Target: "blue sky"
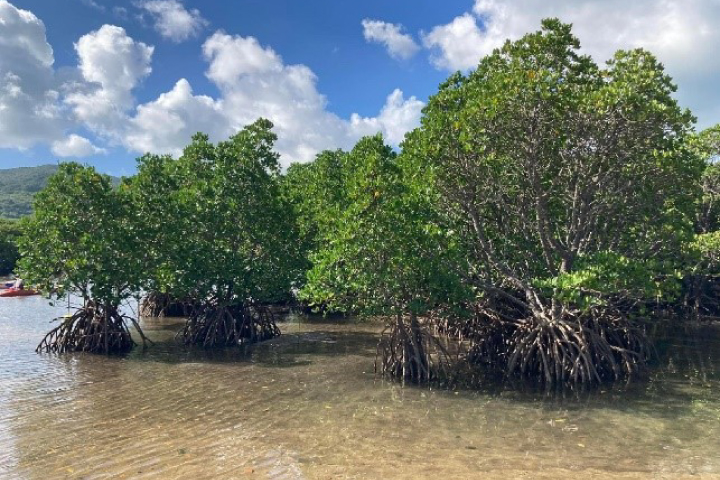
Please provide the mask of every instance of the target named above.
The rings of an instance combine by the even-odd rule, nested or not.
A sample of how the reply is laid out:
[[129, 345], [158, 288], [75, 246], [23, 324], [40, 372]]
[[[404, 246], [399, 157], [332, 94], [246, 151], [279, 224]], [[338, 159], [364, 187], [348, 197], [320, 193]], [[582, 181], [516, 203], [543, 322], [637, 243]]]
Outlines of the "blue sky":
[[0, 0], [0, 168], [43, 164], [76, 159], [117, 175], [133, 173], [136, 157], [145, 151], [177, 154], [195, 130], [207, 131], [215, 141], [224, 138], [259, 116], [269, 117], [276, 125], [282, 162], [307, 161], [323, 148], [349, 148], [360, 136], [381, 131], [390, 143], [399, 144], [404, 133], [418, 125], [422, 105], [451, 71], [472, 69], [479, 59], [507, 38], [516, 38], [538, 28], [541, 17], [555, 16], [572, 23], [586, 51], [602, 62], [618, 48], [646, 47], [659, 56], [679, 85], [678, 99], [698, 116], [700, 129], [720, 122], [720, 57], [713, 50], [720, 42], [720, 3], [715, 0], [658, 1], [530, 0], [458, 0], [439, 2], [408, 0], [369, 0], [359, 3], [334, 0], [233, 1], [153, 0], [116, 1], [93, 0]]

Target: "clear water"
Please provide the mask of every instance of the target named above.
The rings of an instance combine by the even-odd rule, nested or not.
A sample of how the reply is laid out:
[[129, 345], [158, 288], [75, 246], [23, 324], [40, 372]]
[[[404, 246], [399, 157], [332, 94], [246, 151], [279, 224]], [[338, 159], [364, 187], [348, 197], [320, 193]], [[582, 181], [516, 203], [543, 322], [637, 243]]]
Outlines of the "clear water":
[[379, 380], [372, 374], [378, 328], [371, 324], [292, 317], [282, 324], [283, 336], [246, 351], [189, 351], [173, 343], [178, 319], [144, 321], [145, 330], [159, 344], [145, 352], [138, 348], [124, 359], [82, 355], [35, 355], [34, 348], [50, 325], [48, 321], [66, 310], [52, 307], [40, 297], [0, 299], [0, 478], [19, 479], [82, 478], [271, 478], [276, 479], [413, 478], [720, 478], [720, 328], [709, 326], [696, 330], [694, 337], [672, 337], [659, 347], [665, 359], [648, 381], [628, 389], [608, 388], [580, 396], [549, 397], [496, 389], [480, 392], [457, 392], [407, 387]]

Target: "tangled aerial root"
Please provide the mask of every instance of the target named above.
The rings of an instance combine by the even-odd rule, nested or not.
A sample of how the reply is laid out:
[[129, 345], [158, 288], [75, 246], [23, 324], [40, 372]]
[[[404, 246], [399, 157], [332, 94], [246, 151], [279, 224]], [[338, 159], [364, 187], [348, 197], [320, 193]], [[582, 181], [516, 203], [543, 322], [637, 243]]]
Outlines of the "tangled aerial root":
[[411, 318], [409, 325], [399, 314], [395, 321], [387, 325], [383, 331], [379, 342], [375, 364], [375, 371], [390, 378], [415, 383], [424, 383], [446, 377], [450, 370], [450, 361], [448, 352], [434, 335], [430, 333], [415, 318]]
[[151, 292], [143, 298], [140, 307], [140, 314], [145, 317], [166, 317], [164, 316], [177, 317], [188, 316], [192, 311], [193, 306], [191, 301], [179, 300], [167, 294], [156, 292]]
[[532, 317], [515, 322], [489, 323], [478, 329], [481, 334], [474, 338], [468, 357], [471, 363], [503, 367], [507, 376], [522, 377], [539, 381], [547, 386], [566, 384], [574, 385], [591, 384], [628, 378], [643, 372], [649, 357], [648, 343], [644, 333], [635, 327], [621, 314], [604, 310], [576, 317], [570, 316], [554, 321]]
[[272, 312], [265, 306], [253, 306], [241, 305], [220, 307], [213, 305], [208, 305], [194, 310], [177, 336], [186, 345], [194, 345], [206, 347], [237, 346], [250, 344], [270, 339], [280, 335], [280, 331], [277, 326]]
[[720, 275], [696, 275], [685, 279], [683, 288], [684, 304], [686, 308], [686, 313], [699, 317], [697, 318], [715, 320], [720, 319]]
[[128, 323], [132, 323], [140, 334], [144, 344], [151, 343], [144, 335], [135, 319], [119, 313], [116, 307], [104, 307], [93, 302], [87, 301], [85, 306], [79, 309], [71, 316], [57, 318], [60, 324], [46, 335], [37, 347], [36, 352], [58, 353], [81, 352], [100, 354], [120, 354], [129, 352], [136, 345], [129, 332]]

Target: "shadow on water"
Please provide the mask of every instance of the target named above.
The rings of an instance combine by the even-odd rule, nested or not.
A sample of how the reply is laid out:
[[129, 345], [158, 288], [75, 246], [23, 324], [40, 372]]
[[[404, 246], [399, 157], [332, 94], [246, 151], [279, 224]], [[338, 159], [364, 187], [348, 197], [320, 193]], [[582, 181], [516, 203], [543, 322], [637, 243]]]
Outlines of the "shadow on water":
[[[611, 409], [622, 412], [636, 411], [671, 419], [685, 415], [712, 390], [720, 389], [719, 367], [720, 363], [720, 325], [667, 324], [658, 326], [652, 334], [656, 340], [656, 357], [645, 377], [590, 387], [547, 389], [532, 382], [485, 375], [470, 384], [457, 383], [450, 389], [442, 385], [418, 386], [407, 384], [402, 387], [412, 390], [446, 390], [450, 393], [471, 396], [497, 398], [523, 405], [536, 405], [545, 408], [563, 408], [572, 410], [595, 409]], [[182, 326], [183, 318], [143, 318], [142, 323], [145, 332], [156, 344], [146, 349], [139, 348], [122, 357], [123, 361], [174, 364], [192, 363], [253, 365], [276, 369], [289, 369], [309, 366], [320, 357], [340, 358], [348, 355], [361, 357], [366, 371], [372, 371], [378, 343], [380, 326], [346, 319], [331, 319], [319, 316], [291, 316], [278, 322], [283, 331], [282, 335], [268, 341], [248, 346], [208, 349], [197, 347], [185, 347], [177, 342], [175, 335]], [[69, 355], [59, 361], [72, 363], [97, 360], [95, 356]], [[389, 385], [398, 384], [375, 378]]]
[[247, 346], [207, 349], [200, 347], [187, 347], [179, 343], [175, 336], [183, 324], [183, 318], [142, 318], [142, 327], [146, 334], [155, 344], [146, 349], [138, 348], [125, 357], [131, 361], [145, 361], [169, 363], [242, 363], [274, 368], [286, 368], [306, 366], [312, 363], [311, 358], [321, 356], [333, 357], [351, 354], [372, 359], [375, 353], [379, 335], [372, 331], [345, 330], [349, 321], [328, 324], [328, 319], [291, 316], [278, 322], [284, 332], [280, 336], [264, 342]]
[[[642, 377], [586, 387], [548, 389], [536, 383], [493, 376], [483, 376], [469, 385], [457, 387], [463, 394], [495, 397], [522, 405], [536, 405], [545, 408], [562, 408], [572, 411], [612, 410], [618, 412], [639, 413], [653, 417], [671, 420], [693, 414], [703, 404], [717, 402], [720, 389], [720, 324], [701, 324], [670, 322], [657, 326], [651, 333], [655, 352], [648, 369]], [[720, 407], [716, 410], [720, 419]]]
[[344, 319], [290, 317], [279, 322], [283, 335], [270, 341], [242, 348], [215, 349], [187, 348], [174, 341], [183, 319], [143, 319], [144, 330], [157, 344], [146, 350], [139, 348], [124, 357], [101, 357], [93, 355], [35, 355], [32, 350], [56, 312], [37, 300], [0, 306], [0, 478], [96, 478], [99, 472], [115, 477], [184, 478], [268, 478], [431, 478], [441, 475], [451, 478], [578, 478], [602, 478], [628, 474], [624, 478], [676, 478], [697, 473], [720, 474], [720, 375], [720, 327], [710, 326], [657, 332], [659, 360], [645, 380], [578, 391], [543, 392], [507, 382], [487, 381], [476, 390], [405, 386], [373, 376], [373, 364], [381, 326]]
[[307, 365], [311, 363], [308, 359], [299, 360], [295, 357], [329, 356], [333, 357], [348, 354], [359, 355], [370, 359], [374, 358], [378, 335], [361, 332], [351, 332], [340, 334], [336, 332], [319, 330], [312, 332], [284, 333], [279, 337], [260, 343], [248, 346], [206, 349], [199, 347], [185, 347], [174, 339], [153, 340], [156, 344], [146, 349], [138, 348], [125, 357], [131, 361], [152, 361], [168, 363], [200, 362], [217, 363], [250, 363], [279, 368]]

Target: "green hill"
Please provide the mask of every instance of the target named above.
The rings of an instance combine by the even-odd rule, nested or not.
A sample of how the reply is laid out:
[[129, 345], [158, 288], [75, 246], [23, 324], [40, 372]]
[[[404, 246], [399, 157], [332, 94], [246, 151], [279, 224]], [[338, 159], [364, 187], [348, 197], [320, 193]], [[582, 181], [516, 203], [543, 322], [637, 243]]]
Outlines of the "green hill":
[[[7, 169], [0, 169], [0, 218], [19, 218], [30, 214], [32, 210], [32, 201], [34, 194], [38, 192], [44, 188], [50, 176], [57, 171], [57, 165], [44, 165], [35, 167], [23, 167]], [[119, 179], [112, 179], [117, 184]]]
[[46, 184], [48, 179], [57, 169], [57, 165], [45, 165], [36, 167], [25, 167], [6, 169], [0, 170], [0, 217], [11, 218], [18, 218], [30, 214], [33, 195], [41, 190]]

